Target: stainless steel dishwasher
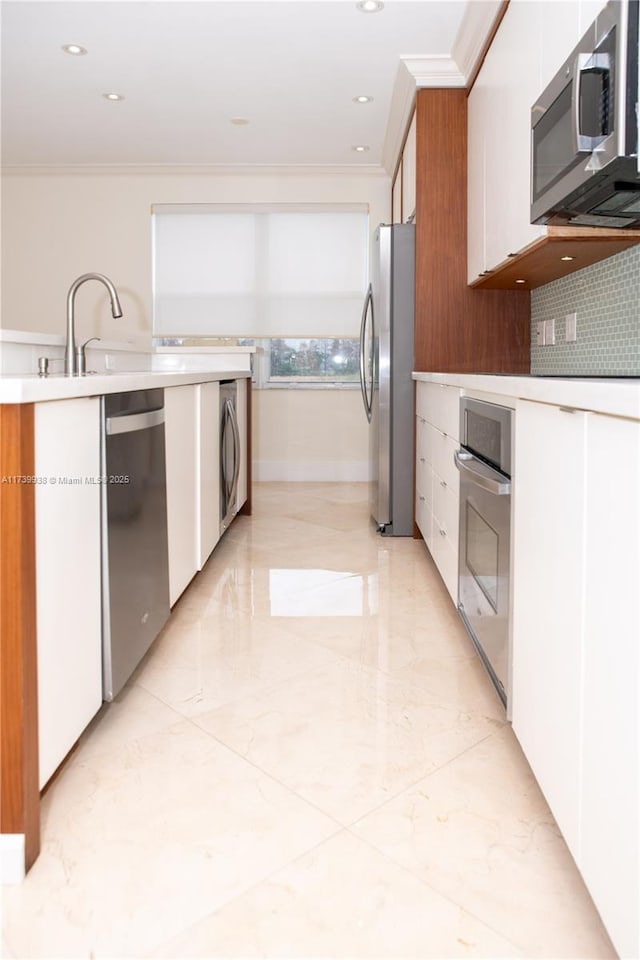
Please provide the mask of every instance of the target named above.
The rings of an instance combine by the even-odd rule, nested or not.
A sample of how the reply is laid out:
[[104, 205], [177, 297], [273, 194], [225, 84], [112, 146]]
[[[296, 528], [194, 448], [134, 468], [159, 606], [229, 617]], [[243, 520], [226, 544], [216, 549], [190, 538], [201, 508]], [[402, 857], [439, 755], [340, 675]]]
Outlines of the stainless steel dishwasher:
[[109, 702], [118, 694], [166, 622], [169, 616], [169, 592], [164, 418], [164, 390], [152, 389], [109, 395], [102, 397], [102, 473], [101, 477], [103, 637], [103, 698]]

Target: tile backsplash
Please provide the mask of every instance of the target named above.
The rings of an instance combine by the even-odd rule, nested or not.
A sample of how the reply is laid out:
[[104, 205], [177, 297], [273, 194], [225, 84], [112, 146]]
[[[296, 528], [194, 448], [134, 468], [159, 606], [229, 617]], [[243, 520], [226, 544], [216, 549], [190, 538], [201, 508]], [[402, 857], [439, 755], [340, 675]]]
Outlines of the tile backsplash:
[[[532, 291], [531, 298], [532, 339], [531, 354], [531, 373], [536, 374], [575, 374], [589, 376], [640, 376], [640, 244], [612, 257]], [[555, 318], [555, 346], [538, 346], [536, 342], [537, 323]], [[577, 316], [577, 338], [575, 342], [565, 342], [565, 316], [575, 312]]]

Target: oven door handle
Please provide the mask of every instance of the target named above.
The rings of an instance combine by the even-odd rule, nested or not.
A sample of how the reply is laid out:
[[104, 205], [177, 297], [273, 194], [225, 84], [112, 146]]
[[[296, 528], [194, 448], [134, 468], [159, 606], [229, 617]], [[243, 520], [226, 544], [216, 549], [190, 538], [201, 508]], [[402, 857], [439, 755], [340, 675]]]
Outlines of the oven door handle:
[[454, 454], [455, 465], [459, 471], [467, 476], [476, 485], [488, 492], [500, 496], [507, 496], [511, 494], [511, 482], [502, 475], [493, 470], [471, 454], [464, 451], [456, 450]]

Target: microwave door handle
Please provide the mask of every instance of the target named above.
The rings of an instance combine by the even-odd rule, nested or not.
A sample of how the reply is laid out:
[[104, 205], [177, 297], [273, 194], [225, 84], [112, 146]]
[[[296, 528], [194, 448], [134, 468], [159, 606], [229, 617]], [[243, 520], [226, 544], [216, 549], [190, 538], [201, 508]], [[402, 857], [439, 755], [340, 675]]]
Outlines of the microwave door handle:
[[[460, 472], [465, 475], [477, 486], [488, 492], [498, 496], [507, 496], [511, 494], [511, 482], [498, 474], [469, 453], [456, 450], [454, 454], [455, 465]], [[475, 470], [472, 464], [476, 465]]]
[[580, 53], [575, 57], [572, 90], [573, 136], [574, 153], [592, 153], [598, 149], [600, 145], [606, 138], [607, 134], [603, 132], [597, 136], [589, 136], [582, 133], [580, 121], [581, 87], [583, 75], [588, 72], [610, 73], [610, 56], [606, 53], [598, 53], [588, 54]]

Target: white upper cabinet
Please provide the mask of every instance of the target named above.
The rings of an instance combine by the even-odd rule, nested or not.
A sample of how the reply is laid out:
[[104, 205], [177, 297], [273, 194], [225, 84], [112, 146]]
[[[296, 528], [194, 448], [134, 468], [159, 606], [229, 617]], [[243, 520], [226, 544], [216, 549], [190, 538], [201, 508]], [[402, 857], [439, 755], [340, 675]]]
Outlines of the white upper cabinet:
[[604, 4], [590, 0], [511, 0], [469, 97], [468, 110], [468, 283], [473, 282], [546, 234], [546, 226], [530, 224], [530, 118], [532, 106]]
[[396, 178], [393, 185], [392, 198], [392, 223], [400, 223], [402, 216], [402, 204], [401, 200], [402, 188], [402, 162], [398, 169]]

